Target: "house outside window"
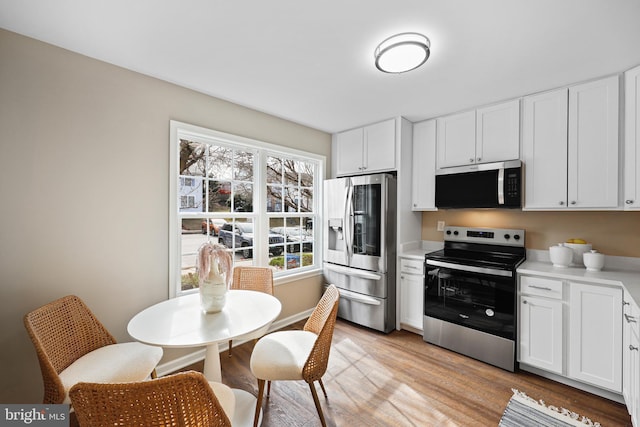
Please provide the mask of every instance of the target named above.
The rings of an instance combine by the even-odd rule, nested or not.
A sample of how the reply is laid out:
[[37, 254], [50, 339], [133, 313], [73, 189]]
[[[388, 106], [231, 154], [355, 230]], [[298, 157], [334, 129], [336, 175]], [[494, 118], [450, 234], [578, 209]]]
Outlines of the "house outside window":
[[196, 255], [199, 247], [208, 241], [224, 245], [232, 256], [233, 265], [270, 266], [274, 271], [274, 278], [319, 269], [321, 265], [320, 230], [314, 229], [313, 224], [319, 224], [321, 192], [325, 157], [172, 121], [171, 126], [171, 163], [170, 250], [171, 296], [197, 289]]

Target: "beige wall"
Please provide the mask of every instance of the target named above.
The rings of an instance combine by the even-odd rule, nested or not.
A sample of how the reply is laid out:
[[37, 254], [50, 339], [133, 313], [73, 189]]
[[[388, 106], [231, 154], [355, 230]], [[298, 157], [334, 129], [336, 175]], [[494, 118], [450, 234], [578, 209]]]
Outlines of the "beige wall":
[[[41, 378], [35, 354], [22, 323], [24, 313], [67, 293], [82, 297], [118, 340], [127, 340], [126, 323], [139, 309], [168, 298], [168, 258], [169, 123], [171, 119], [327, 156], [328, 166], [331, 141], [330, 135], [79, 55], [0, 29], [0, 299], [3, 305], [0, 316], [0, 364], [4, 369], [0, 384], [0, 403], [39, 402], [42, 396]], [[308, 279], [304, 281], [285, 284], [276, 291], [283, 304], [283, 317], [314, 307], [320, 293], [320, 279]]]
[[445, 221], [447, 225], [525, 229], [526, 233], [526, 248], [531, 249], [547, 250], [549, 246], [565, 241], [570, 238], [582, 238], [593, 244], [593, 248], [607, 255], [634, 257], [640, 257], [640, 212], [536, 212], [505, 210], [468, 210], [446, 210], [434, 212], [423, 212], [422, 221], [422, 240], [443, 241], [443, 233], [436, 230], [437, 221]]

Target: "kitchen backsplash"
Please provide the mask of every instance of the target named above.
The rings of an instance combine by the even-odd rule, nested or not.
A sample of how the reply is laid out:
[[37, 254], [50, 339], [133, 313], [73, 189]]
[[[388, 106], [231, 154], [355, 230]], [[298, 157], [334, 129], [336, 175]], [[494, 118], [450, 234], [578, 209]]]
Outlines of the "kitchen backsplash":
[[443, 221], [448, 225], [524, 229], [526, 233], [526, 249], [548, 250], [548, 247], [571, 238], [581, 238], [592, 244], [594, 249], [607, 255], [629, 257], [640, 257], [640, 211], [554, 212], [538, 212], [514, 210], [485, 210], [462, 209], [458, 210], [442, 210], [434, 212], [422, 212], [422, 240], [443, 241], [443, 232], [437, 231], [437, 221]]

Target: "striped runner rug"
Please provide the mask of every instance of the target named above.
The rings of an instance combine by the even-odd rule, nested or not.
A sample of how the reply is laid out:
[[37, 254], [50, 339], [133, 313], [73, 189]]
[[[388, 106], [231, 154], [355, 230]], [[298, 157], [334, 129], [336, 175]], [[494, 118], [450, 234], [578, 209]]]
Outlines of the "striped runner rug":
[[569, 410], [545, 404], [542, 400], [537, 401], [518, 390], [512, 388], [513, 394], [509, 402], [499, 423], [499, 427], [558, 427], [577, 426], [581, 427], [588, 426], [601, 427], [600, 423], [594, 422], [587, 418]]

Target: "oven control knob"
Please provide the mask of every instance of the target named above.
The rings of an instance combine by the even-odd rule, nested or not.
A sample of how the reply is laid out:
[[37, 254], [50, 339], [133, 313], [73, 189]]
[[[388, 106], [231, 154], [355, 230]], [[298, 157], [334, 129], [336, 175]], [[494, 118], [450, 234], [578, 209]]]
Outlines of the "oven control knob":
[[446, 233], [447, 235], [451, 235], [451, 230], [447, 230]]
[[456, 232], [455, 230], [453, 234], [456, 236], [458, 236], [459, 233], [456, 229]]
[[509, 239], [512, 237], [508, 234], [505, 234], [504, 237], [504, 239], [508, 240]]
[[516, 234], [516, 235], [513, 236], [515, 240], [519, 240], [520, 238], [520, 236]]

